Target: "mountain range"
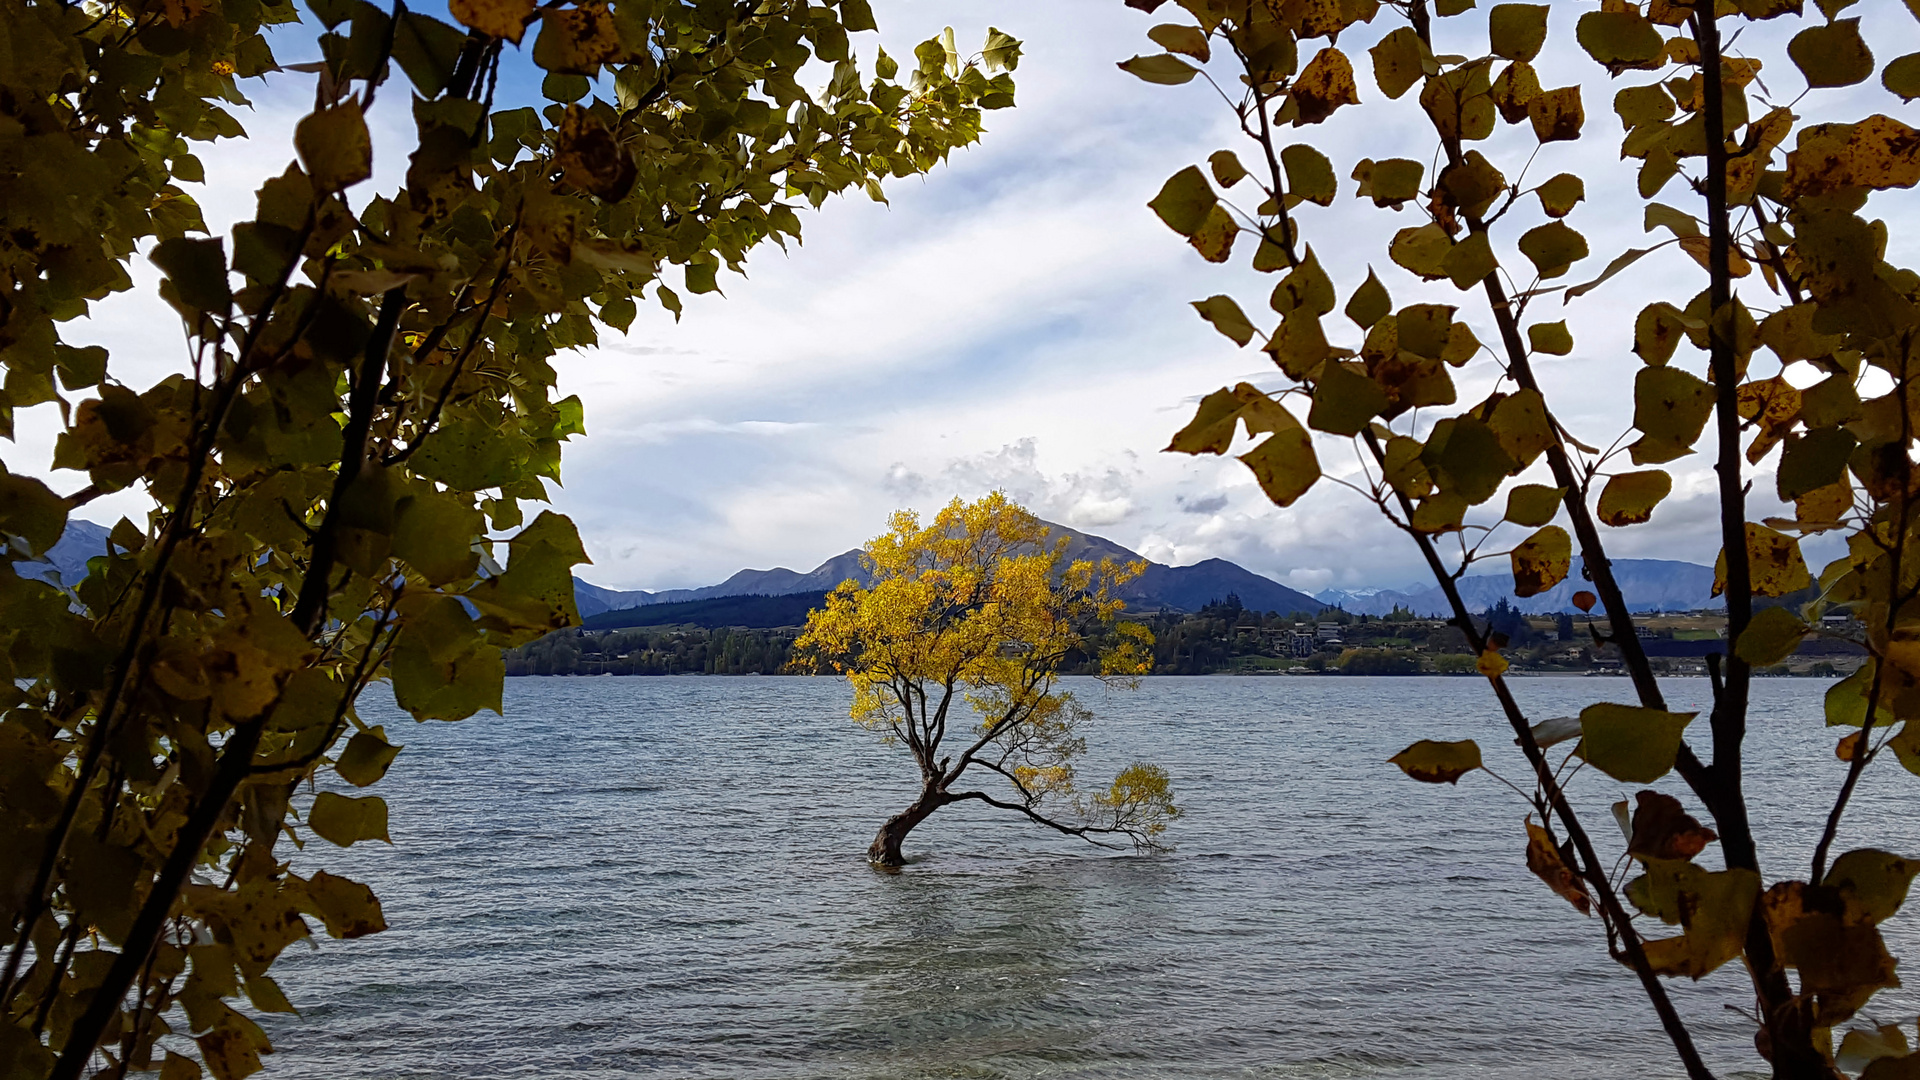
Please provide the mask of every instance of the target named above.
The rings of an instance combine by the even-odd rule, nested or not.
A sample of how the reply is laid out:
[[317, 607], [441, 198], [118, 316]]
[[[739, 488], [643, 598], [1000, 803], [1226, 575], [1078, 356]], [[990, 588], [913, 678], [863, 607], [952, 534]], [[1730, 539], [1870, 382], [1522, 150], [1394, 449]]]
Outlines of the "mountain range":
[[[1313, 613], [1335, 606], [1353, 614], [1384, 615], [1399, 607], [1421, 616], [1447, 616], [1447, 601], [1437, 585], [1403, 589], [1325, 590], [1311, 596], [1218, 557], [1180, 568], [1153, 562], [1106, 538], [1051, 524], [1054, 535], [1068, 538], [1067, 556], [1072, 559], [1112, 557], [1121, 561], [1147, 561], [1147, 570], [1121, 591], [1132, 610], [1195, 612], [1210, 602], [1236, 596], [1248, 610]], [[829, 591], [848, 578], [868, 582], [858, 549], [840, 553], [804, 574], [781, 566], [767, 570], [742, 569], [719, 584], [698, 588], [657, 591], [606, 589], [575, 578], [576, 600], [583, 618], [636, 607], [748, 596], [790, 596]], [[1612, 563], [1630, 609], [1674, 611], [1723, 606], [1721, 600], [1710, 597], [1713, 568], [1681, 561], [1622, 559]], [[1464, 577], [1458, 584], [1469, 609], [1478, 612], [1504, 599], [1523, 611], [1536, 614], [1578, 610], [1571, 604], [1572, 593], [1589, 588], [1577, 556], [1567, 579], [1545, 594], [1515, 599], [1509, 571]], [[22, 565], [25, 572], [71, 585], [86, 574], [85, 560], [106, 551], [108, 528], [76, 516], [42, 563]]]
[[[1620, 559], [1611, 562], [1629, 609], [1636, 611], [1679, 611], [1723, 607], [1724, 600], [1710, 596], [1715, 574], [1711, 567], [1681, 561]], [[1530, 598], [1514, 598], [1511, 571], [1464, 577], [1457, 584], [1469, 610], [1479, 612], [1503, 599], [1525, 613], [1536, 614], [1578, 611], [1572, 603], [1573, 593], [1593, 588], [1584, 575], [1583, 560], [1574, 557], [1568, 577], [1552, 589]], [[1438, 585], [1403, 590], [1379, 589], [1352, 591], [1329, 589], [1315, 594], [1320, 601], [1353, 614], [1384, 615], [1400, 607], [1420, 616], [1449, 616], [1451, 607]]]
[[[1067, 558], [1097, 560], [1107, 556], [1123, 562], [1142, 561], [1149, 563], [1142, 575], [1119, 591], [1132, 610], [1195, 612], [1208, 603], [1234, 594], [1248, 610], [1317, 613], [1326, 603], [1223, 559], [1209, 559], [1184, 568], [1155, 563], [1110, 540], [1049, 523], [1053, 536], [1068, 538]], [[576, 578], [576, 600], [583, 618], [634, 607], [750, 595], [774, 596], [828, 591], [850, 578], [865, 584], [871, 581], [861, 564], [861, 553], [857, 548], [832, 557], [805, 574], [785, 568], [739, 571], [718, 585], [656, 592], [607, 590]]]

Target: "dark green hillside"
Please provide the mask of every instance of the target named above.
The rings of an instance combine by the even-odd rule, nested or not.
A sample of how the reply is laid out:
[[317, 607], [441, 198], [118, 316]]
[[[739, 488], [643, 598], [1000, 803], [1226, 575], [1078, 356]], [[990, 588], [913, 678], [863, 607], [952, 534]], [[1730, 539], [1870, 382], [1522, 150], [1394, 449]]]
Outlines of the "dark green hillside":
[[804, 626], [808, 611], [824, 604], [825, 592], [809, 592], [775, 596], [745, 595], [663, 604], [654, 604], [605, 612], [584, 620], [584, 627], [589, 630], [604, 630], [637, 627], [678, 626], [767, 628]]

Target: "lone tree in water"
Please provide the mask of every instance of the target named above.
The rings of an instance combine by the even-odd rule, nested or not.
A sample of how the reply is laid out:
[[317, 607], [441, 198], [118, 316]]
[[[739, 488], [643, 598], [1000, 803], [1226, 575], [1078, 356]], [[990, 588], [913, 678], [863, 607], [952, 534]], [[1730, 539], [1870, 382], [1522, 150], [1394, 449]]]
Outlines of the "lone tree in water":
[[[1178, 814], [1164, 769], [1143, 763], [1124, 768], [1106, 790], [1086, 795], [1076, 789], [1072, 761], [1086, 746], [1078, 731], [1091, 714], [1056, 686], [1058, 668], [1072, 653], [1098, 654], [1102, 677], [1128, 683], [1150, 667], [1151, 634], [1143, 626], [1116, 621], [1123, 604], [1112, 591], [1142, 572], [1144, 564], [1076, 561], [1062, 567], [1066, 539], [1048, 542], [1048, 527], [998, 492], [969, 505], [956, 499], [925, 528], [914, 511], [896, 512], [889, 531], [865, 547], [873, 585], [844, 582], [810, 618], [795, 652], [846, 674], [854, 689], [852, 718], [910, 751], [921, 773], [922, 789], [912, 805], [883, 823], [867, 854], [883, 867], [903, 865], [902, 844], [912, 829], [945, 805], [971, 800], [1025, 815], [1039, 824], [1098, 843], [1101, 836], [1125, 836], [1147, 849]], [[1003, 790], [996, 796], [962, 781], [987, 780]], [[955, 721], [956, 741], [949, 742], [949, 720]], [[962, 727], [956, 711], [974, 721]]]

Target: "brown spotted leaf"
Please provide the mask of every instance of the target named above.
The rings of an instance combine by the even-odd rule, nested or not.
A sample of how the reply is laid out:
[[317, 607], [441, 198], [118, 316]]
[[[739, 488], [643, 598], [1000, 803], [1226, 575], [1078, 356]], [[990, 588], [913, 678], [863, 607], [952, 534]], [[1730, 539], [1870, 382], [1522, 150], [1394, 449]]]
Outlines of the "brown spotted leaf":
[[1565, 899], [1583, 914], [1591, 914], [1592, 900], [1584, 881], [1574, 873], [1562, 851], [1553, 844], [1551, 836], [1546, 829], [1533, 823], [1529, 817], [1526, 823], [1528, 838], [1526, 860], [1527, 868], [1544, 882], [1558, 895]]
[[1643, 859], [1691, 859], [1717, 838], [1717, 834], [1686, 813], [1678, 799], [1658, 792], [1644, 790], [1637, 793], [1628, 853]]

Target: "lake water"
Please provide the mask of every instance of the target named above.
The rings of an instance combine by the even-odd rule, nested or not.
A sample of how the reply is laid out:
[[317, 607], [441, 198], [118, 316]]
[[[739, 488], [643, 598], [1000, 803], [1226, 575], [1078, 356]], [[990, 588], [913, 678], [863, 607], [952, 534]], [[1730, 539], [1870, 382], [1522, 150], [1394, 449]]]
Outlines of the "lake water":
[[[407, 747], [378, 791], [391, 802], [393, 846], [313, 847], [298, 860], [368, 881], [384, 900], [388, 933], [290, 949], [274, 972], [302, 1015], [271, 1018], [266, 1077], [860, 1078], [1179, 1077], [1650, 1078], [1682, 1075], [1631, 973], [1606, 958], [1602, 932], [1524, 870], [1523, 802], [1482, 773], [1454, 787], [1416, 785], [1384, 760], [1416, 738], [1476, 737], [1510, 779], [1526, 769], [1480, 678], [1154, 678], [1129, 693], [1079, 679], [1073, 688], [1098, 714], [1084, 775], [1093, 780], [1136, 758], [1166, 766], [1184, 809], [1167, 854], [1109, 853], [982, 807], [947, 807], [909, 838], [914, 864], [895, 876], [870, 870], [862, 856], [878, 823], [912, 797], [912, 763], [846, 720], [847, 687], [831, 678], [510, 679], [506, 716], [421, 726], [369, 705]], [[1778, 876], [1805, 876], [1816, 816], [1804, 801], [1835, 789], [1842, 771], [1821, 718], [1822, 680], [1759, 681], [1749, 758], [1771, 762], [1748, 785]], [[1675, 995], [1720, 1076], [1755, 1075], [1745, 976], [1736, 963]], [[1869, 775], [1839, 845], [1920, 852], [1911, 777], [1888, 758]], [[1536, 678], [1514, 683], [1530, 714], [1544, 718], [1631, 693], [1625, 679]], [[1597, 841], [1620, 846], [1604, 807], [1623, 787], [1589, 770], [1575, 785]], [[1920, 918], [1907, 911], [1888, 930], [1895, 955], [1915, 953]], [[1916, 995], [1900, 990], [1875, 999], [1875, 1018], [1914, 1017]], [[1704, 680], [1669, 682], [1674, 708], [1705, 707]]]

